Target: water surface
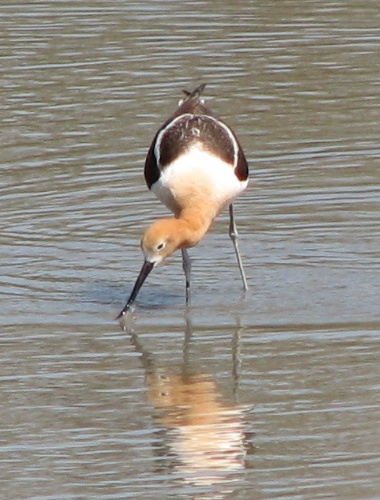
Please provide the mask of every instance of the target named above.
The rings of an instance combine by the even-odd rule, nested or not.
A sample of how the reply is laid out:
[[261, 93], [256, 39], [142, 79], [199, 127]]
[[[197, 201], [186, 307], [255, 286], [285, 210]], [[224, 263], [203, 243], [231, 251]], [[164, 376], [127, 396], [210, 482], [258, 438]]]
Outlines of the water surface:
[[[1, 399], [0, 490], [6, 499], [130, 498], [295, 499], [335, 498], [354, 499], [377, 498], [379, 490], [379, 432], [380, 342], [379, 285], [380, 281], [379, 66], [379, 9], [376, 2], [305, 1], [227, 2], [133, 2], [79, 1], [10, 2], [0, 6], [1, 77], [0, 174], [1, 218]], [[244, 295], [227, 232], [229, 216], [222, 214], [205, 240], [193, 250], [193, 290], [191, 307], [184, 306], [184, 285], [179, 254], [152, 273], [139, 296], [132, 332], [123, 331], [114, 319], [126, 300], [142, 263], [138, 240], [147, 223], [167, 212], [145, 188], [141, 167], [155, 130], [176, 106], [182, 89], [196, 86], [207, 81], [205, 96], [213, 110], [233, 126], [245, 149], [251, 170], [250, 186], [236, 204], [236, 216], [250, 290]]]

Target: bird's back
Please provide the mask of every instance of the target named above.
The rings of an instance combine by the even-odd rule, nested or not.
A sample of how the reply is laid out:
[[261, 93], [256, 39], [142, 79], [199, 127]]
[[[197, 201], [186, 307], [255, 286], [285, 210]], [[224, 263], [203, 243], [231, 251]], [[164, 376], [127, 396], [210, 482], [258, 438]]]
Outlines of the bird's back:
[[174, 113], [160, 128], [153, 140], [146, 159], [144, 174], [149, 189], [158, 181], [163, 171], [191, 149], [194, 145], [200, 147], [211, 156], [217, 158], [230, 165], [239, 181], [246, 181], [248, 174], [248, 166], [242, 149], [233, 131], [221, 120], [213, 116], [211, 112], [199, 96], [205, 87], [204, 83], [191, 92], [185, 91], [186, 97], [182, 100]]

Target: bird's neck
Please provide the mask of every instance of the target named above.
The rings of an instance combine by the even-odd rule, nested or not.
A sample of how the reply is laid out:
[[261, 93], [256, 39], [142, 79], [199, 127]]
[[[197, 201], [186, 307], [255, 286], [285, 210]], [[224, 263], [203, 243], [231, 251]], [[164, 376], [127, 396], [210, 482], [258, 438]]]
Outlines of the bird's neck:
[[217, 215], [213, 209], [208, 209], [203, 205], [201, 209], [193, 205], [191, 208], [189, 207], [181, 211], [176, 218], [181, 228], [183, 243], [182, 248], [186, 248], [194, 246], [203, 238]]

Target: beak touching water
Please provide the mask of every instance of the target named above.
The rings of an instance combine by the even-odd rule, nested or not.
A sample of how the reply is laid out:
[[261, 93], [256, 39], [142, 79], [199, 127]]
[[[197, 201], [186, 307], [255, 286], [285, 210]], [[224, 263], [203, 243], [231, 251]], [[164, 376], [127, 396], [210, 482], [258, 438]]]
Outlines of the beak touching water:
[[117, 319], [121, 318], [131, 307], [134, 303], [139, 291], [155, 264], [154, 262], [150, 262], [145, 260], [130, 296], [126, 304], [122, 310], [117, 317]]

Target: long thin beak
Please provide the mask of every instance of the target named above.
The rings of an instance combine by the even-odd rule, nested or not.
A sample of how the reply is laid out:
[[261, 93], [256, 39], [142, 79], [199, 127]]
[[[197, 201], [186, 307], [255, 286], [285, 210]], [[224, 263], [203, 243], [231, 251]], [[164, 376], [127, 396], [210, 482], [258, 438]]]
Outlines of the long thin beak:
[[137, 296], [139, 291], [147, 277], [153, 268], [154, 267], [154, 263], [148, 261], [144, 261], [144, 262], [139, 275], [135, 283], [134, 287], [128, 300], [126, 304], [122, 310], [117, 317], [117, 319], [124, 315], [130, 308], [133, 304]]

